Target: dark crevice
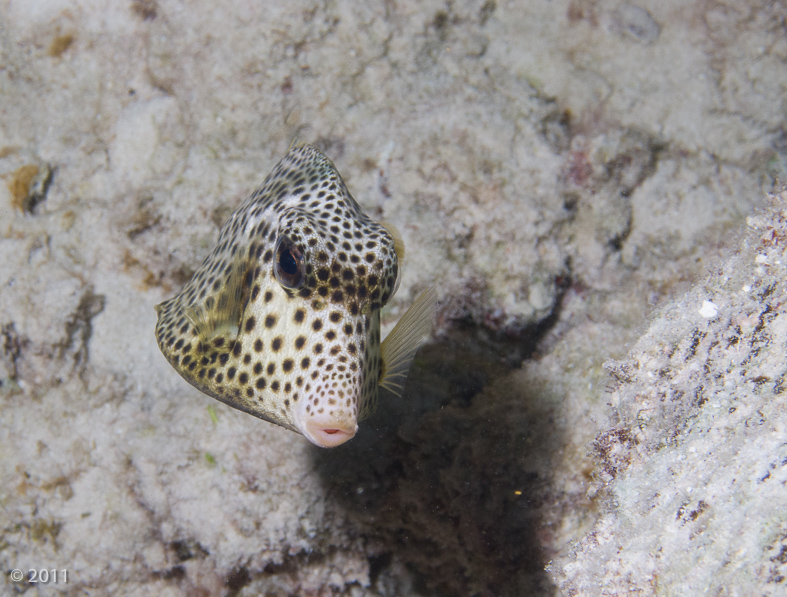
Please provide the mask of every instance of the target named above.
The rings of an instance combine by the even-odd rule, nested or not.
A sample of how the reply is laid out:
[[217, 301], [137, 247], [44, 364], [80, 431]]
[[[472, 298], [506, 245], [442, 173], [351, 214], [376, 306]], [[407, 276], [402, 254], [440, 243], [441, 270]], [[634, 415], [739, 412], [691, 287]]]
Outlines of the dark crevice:
[[89, 361], [89, 341], [92, 335], [92, 319], [104, 310], [105, 302], [105, 295], [94, 294], [92, 288], [88, 288], [82, 296], [76, 309], [67, 321], [65, 328], [65, 338], [56, 346], [59, 358], [64, 358], [66, 354], [73, 349], [73, 361], [74, 367], [81, 377], [84, 375], [86, 366]]
[[237, 594], [252, 581], [251, 577], [247, 568], [241, 567], [231, 572], [226, 579], [225, 584], [228, 589], [228, 597], [231, 597]]
[[10, 379], [14, 380], [18, 379], [19, 372], [18, 363], [22, 353], [23, 347], [28, 342], [22, 339], [16, 331], [15, 324], [12, 322], [3, 325], [0, 331], [0, 337], [2, 337], [2, 351], [3, 361], [8, 373]]
[[623, 230], [608, 241], [608, 246], [612, 252], [618, 252], [622, 250], [625, 242], [630, 235], [633, 225], [631, 216], [629, 217]]
[[28, 214], [35, 214], [38, 206], [45, 201], [55, 173], [55, 168], [50, 167], [47, 163], [38, 168], [38, 172], [31, 182], [29, 190], [23, 201], [22, 206], [23, 211]]

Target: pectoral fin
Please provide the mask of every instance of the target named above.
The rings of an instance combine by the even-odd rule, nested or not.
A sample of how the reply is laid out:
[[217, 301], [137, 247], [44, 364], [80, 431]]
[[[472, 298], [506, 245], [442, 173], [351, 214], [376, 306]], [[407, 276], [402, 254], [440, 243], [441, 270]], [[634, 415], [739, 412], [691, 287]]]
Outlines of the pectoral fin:
[[422, 293], [399, 321], [381, 344], [382, 373], [378, 384], [398, 396], [402, 394], [411, 363], [425, 336], [430, 333], [434, 323], [436, 308], [437, 294], [434, 287], [430, 287]]
[[225, 285], [217, 295], [202, 302], [184, 307], [183, 312], [187, 319], [196, 329], [200, 340], [204, 342], [217, 336], [226, 335], [233, 338], [237, 336], [243, 312], [245, 299], [244, 295], [246, 267], [244, 261], [238, 260], [234, 264]]

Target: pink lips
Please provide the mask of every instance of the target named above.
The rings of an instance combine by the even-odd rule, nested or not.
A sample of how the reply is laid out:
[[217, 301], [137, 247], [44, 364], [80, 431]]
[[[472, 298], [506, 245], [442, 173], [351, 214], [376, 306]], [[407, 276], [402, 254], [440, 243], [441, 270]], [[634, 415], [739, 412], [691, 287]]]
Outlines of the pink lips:
[[322, 427], [318, 424], [312, 423], [307, 425], [304, 435], [314, 444], [325, 448], [335, 447], [344, 443], [354, 437], [357, 430], [357, 425], [343, 428], [333, 426], [329, 427]]

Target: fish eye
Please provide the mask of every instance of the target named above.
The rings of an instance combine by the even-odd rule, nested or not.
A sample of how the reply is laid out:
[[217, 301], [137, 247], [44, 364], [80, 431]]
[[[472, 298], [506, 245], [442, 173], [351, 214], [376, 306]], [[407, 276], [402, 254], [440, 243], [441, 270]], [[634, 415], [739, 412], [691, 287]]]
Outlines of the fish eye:
[[302, 253], [294, 243], [286, 236], [281, 236], [277, 241], [275, 251], [274, 273], [280, 284], [286, 288], [292, 289], [300, 287], [304, 281], [304, 258]]

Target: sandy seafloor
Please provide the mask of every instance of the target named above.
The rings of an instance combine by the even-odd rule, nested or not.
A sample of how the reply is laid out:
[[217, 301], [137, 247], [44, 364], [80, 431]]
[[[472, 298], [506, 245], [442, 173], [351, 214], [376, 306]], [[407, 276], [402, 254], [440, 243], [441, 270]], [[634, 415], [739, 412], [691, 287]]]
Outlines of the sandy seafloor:
[[[771, 1], [350, 1], [1, 0], [0, 9], [0, 552], [3, 595], [778, 595], [787, 590], [787, 418], [785, 395], [787, 197], [778, 197], [787, 166], [787, 3]], [[421, 290], [434, 283], [440, 295], [438, 328], [415, 362], [404, 398], [387, 401], [349, 444], [324, 452], [297, 435], [216, 403], [187, 384], [167, 364], [153, 341], [154, 305], [178, 291], [214, 243], [221, 224], [285, 153], [293, 137], [315, 143], [329, 155], [368, 214], [397, 226], [408, 247], [401, 289], [382, 314], [388, 330]], [[57, 583], [14, 582], [13, 570], [59, 570]]]

